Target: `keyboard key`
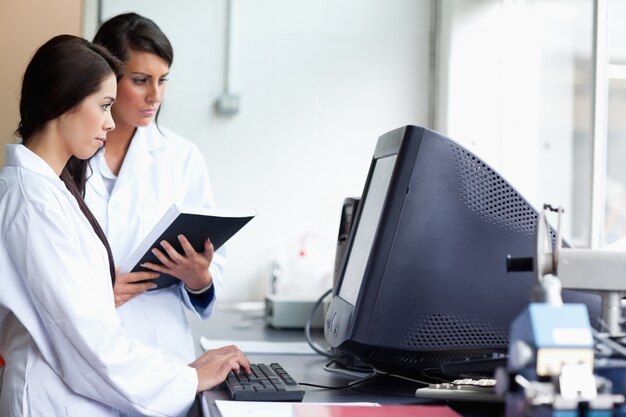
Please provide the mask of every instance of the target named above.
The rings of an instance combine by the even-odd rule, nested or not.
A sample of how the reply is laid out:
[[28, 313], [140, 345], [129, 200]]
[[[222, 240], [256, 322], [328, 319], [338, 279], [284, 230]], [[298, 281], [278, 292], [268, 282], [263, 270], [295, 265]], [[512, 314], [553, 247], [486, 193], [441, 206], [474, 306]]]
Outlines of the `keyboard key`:
[[252, 401], [301, 401], [304, 395], [304, 391], [300, 385], [277, 363], [268, 364], [255, 364], [251, 365], [252, 375], [247, 375], [242, 372], [237, 374], [230, 372], [223, 384], [225, 385], [230, 395], [231, 399], [235, 400]]

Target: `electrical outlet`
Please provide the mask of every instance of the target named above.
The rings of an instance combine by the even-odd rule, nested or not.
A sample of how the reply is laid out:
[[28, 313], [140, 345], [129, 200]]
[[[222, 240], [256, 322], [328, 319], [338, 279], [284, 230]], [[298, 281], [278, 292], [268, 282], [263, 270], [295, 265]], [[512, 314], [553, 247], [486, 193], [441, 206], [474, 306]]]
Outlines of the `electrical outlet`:
[[216, 105], [216, 110], [218, 114], [226, 116], [231, 116], [237, 114], [239, 111], [240, 103], [240, 99], [238, 95], [227, 93], [223, 93], [217, 98]]

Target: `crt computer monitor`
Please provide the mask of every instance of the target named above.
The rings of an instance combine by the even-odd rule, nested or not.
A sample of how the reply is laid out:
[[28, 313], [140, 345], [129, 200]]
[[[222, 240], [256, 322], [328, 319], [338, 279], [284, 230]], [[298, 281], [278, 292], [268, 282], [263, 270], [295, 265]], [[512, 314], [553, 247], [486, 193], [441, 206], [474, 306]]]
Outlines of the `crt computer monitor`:
[[[358, 358], [378, 369], [403, 372], [439, 368], [442, 364], [480, 358], [493, 358], [506, 352], [511, 321], [527, 306], [535, 277], [533, 272], [509, 274], [506, 269], [506, 256], [528, 256], [535, 253], [535, 231], [538, 213], [507, 181], [472, 153], [450, 139], [426, 128], [407, 126], [382, 135], [377, 143], [365, 186], [347, 244], [325, 321], [325, 338], [332, 347]], [[563, 295], [566, 301], [587, 303], [592, 317], [599, 316], [599, 298], [595, 296], [570, 291]]]

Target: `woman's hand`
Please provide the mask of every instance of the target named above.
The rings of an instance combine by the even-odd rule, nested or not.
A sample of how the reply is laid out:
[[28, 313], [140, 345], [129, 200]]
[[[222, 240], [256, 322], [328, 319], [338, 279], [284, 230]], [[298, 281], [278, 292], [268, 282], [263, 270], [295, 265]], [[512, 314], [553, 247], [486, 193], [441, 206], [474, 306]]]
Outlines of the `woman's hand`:
[[198, 377], [198, 383], [197, 392], [209, 390], [224, 381], [231, 370], [236, 373], [242, 371], [247, 374], [251, 373], [249, 360], [236, 346], [232, 345], [221, 348], [207, 351], [195, 361], [188, 365], [196, 369]]
[[213, 259], [214, 253], [214, 248], [211, 242], [207, 239], [204, 244], [204, 252], [196, 252], [192, 246], [184, 235], [179, 235], [178, 238], [184, 251], [184, 255], [179, 253], [166, 241], [159, 242], [165, 251], [165, 253], [155, 247], [151, 250], [163, 265], [147, 262], [141, 265], [144, 267], [162, 273], [171, 275], [183, 281], [188, 289], [197, 290], [207, 287], [211, 283], [212, 279], [211, 275], [208, 269]]
[[193, 362], [188, 365], [195, 368], [203, 367], [201, 366], [205, 365], [209, 361], [218, 356], [228, 354], [237, 353], [241, 352], [237, 346], [233, 345], [228, 345], [230, 346], [226, 346], [216, 349], [211, 349], [206, 351], [199, 357]]
[[159, 274], [154, 272], [146, 271], [126, 273], [119, 273], [116, 269], [116, 275], [115, 284], [113, 289], [114, 293], [115, 306], [118, 307], [122, 305], [131, 299], [150, 289], [155, 288], [157, 285], [151, 282], [143, 283], [139, 283], [140, 281], [149, 280], [157, 278]]

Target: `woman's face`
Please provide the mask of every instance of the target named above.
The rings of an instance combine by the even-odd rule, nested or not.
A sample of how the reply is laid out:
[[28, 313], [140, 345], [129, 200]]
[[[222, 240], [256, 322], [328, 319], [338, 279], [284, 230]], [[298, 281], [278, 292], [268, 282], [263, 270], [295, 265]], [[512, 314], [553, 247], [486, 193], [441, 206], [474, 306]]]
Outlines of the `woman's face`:
[[118, 83], [117, 100], [112, 110], [115, 122], [119, 128], [134, 128], [148, 125], [154, 118], [165, 93], [167, 77], [169, 72], [169, 66], [166, 61], [154, 54], [146, 52], [130, 50], [128, 60], [125, 64], [123, 76]]
[[110, 74], [103, 80], [98, 91], [83, 99], [76, 107], [60, 116], [59, 123], [60, 135], [63, 147], [67, 154], [75, 156], [80, 159], [90, 158], [99, 148], [103, 146], [108, 132], [116, 127], [110, 112], [111, 107], [116, 97], [117, 82], [114, 74]]

